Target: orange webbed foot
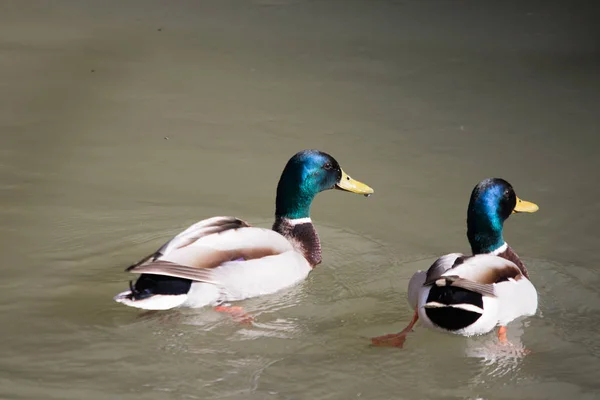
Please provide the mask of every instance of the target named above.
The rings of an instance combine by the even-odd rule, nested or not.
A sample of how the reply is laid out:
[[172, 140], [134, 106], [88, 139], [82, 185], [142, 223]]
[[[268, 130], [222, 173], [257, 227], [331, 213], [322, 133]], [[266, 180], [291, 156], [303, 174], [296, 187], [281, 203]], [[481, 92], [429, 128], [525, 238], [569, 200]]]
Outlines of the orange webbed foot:
[[236, 306], [225, 306], [221, 305], [214, 308], [216, 312], [221, 312], [230, 314], [236, 321], [246, 325], [252, 325], [254, 318], [245, 312], [242, 307]]
[[376, 347], [395, 347], [402, 348], [406, 340], [407, 336], [407, 332], [399, 332], [401, 333], [389, 334], [372, 338], [371, 341], [372, 345]]
[[513, 347], [516, 352], [517, 353], [523, 356], [525, 356], [530, 354], [533, 352], [529, 349], [524, 347], [516, 346], [507, 339], [507, 328], [504, 326], [500, 326], [498, 330], [497, 335], [499, 341], [502, 346]]
[[501, 344], [509, 344], [507, 337], [507, 330], [506, 326], [500, 326], [497, 333], [498, 339]]
[[416, 310], [413, 315], [412, 319], [409, 324], [405, 329], [398, 333], [394, 334], [390, 334], [372, 338], [371, 341], [373, 346], [380, 347], [394, 347], [403, 348], [404, 343], [406, 340], [408, 333], [412, 332], [412, 330], [418, 320], [418, 314]]

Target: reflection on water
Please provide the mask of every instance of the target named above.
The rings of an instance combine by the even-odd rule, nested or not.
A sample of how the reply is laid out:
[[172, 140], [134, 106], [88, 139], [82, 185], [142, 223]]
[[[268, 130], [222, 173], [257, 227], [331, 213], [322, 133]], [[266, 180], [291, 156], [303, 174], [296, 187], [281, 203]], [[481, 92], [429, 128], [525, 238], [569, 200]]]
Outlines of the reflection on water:
[[[0, 199], [0, 247], [3, 257], [0, 285], [0, 397], [28, 399], [266, 399], [534, 399], [597, 399], [600, 344], [597, 234], [599, 201], [597, 144], [599, 92], [596, 18], [585, 2], [572, 7], [564, 2], [329, 1], [281, 0], [190, 2], [61, 0], [53, 2], [16, 2], [0, 6]], [[271, 226], [276, 183], [288, 157], [304, 148], [318, 148], [333, 154], [347, 172], [378, 190], [369, 200], [333, 191], [318, 196], [311, 213], [322, 240], [324, 261], [304, 283], [273, 295], [241, 302], [256, 321], [251, 327], [208, 309], [144, 313], [117, 305], [112, 299], [130, 277], [122, 269], [195, 221], [215, 215], [234, 215], [260, 226]], [[465, 234], [465, 209], [472, 186], [489, 175], [508, 179], [519, 194], [541, 206], [535, 216], [512, 216], [505, 226], [506, 239], [525, 260], [540, 297], [538, 315], [509, 324], [510, 347], [498, 347], [494, 335], [467, 339], [431, 332], [417, 326], [402, 350], [370, 348], [368, 338], [404, 328], [412, 313], [405, 301], [407, 281], [415, 270], [427, 268], [440, 254], [468, 250]]]
[[502, 344], [497, 341], [493, 335], [487, 335], [483, 342], [479, 337], [472, 340], [465, 341], [465, 356], [480, 359], [482, 363], [486, 368], [479, 374], [473, 378], [473, 382], [484, 381], [491, 378], [501, 377], [507, 375], [511, 377], [516, 377], [519, 372], [520, 367], [525, 357], [532, 353], [525, 346], [521, 339], [523, 333], [523, 329], [519, 329], [518, 323], [511, 323], [511, 328], [508, 344]]

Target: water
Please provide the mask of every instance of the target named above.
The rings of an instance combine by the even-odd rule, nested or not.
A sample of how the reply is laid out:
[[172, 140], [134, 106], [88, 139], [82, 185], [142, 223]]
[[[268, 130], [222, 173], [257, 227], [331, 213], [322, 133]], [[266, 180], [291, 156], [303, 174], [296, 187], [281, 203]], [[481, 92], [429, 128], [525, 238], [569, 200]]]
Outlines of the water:
[[[530, 2], [370, 1], [322, 1], [284, 0], [177, 2], [135, 1], [4, 2], [0, 7], [0, 247], [3, 257], [0, 285], [0, 398], [11, 399], [498, 399], [599, 399], [600, 309], [598, 234], [600, 203], [598, 141], [600, 94], [598, 40], [591, 3]], [[124, 268], [191, 223], [213, 215], [235, 215], [262, 227], [271, 225], [276, 182], [287, 158], [303, 148], [317, 148], [332, 153], [348, 173], [376, 189], [371, 199], [334, 191], [319, 195], [311, 213], [323, 241], [324, 261], [304, 283], [287, 291], [241, 303], [256, 319], [255, 327], [244, 326], [210, 310], [183, 310], [148, 314], [113, 303], [112, 296], [127, 286]], [[541, 205], [538, 214], [513, 216], [507, 223], [505, 236], [527, 264], [540, 296], [539, 315], [509, 325], [509, 340], [532, 351], [524, 358], [496, 348], [493, 335], [465, 340], [416, 328], [403, 350], [368, 347], [370, 337], [401, 330], [411, 317], [405, 298], [407, 281], [415, 269], [426, 268], [439, 254], [468, 250], [465, 234], [466, 207], [472, 186], [486, 176], [502, 176], [514, 185], [519, 196]]]

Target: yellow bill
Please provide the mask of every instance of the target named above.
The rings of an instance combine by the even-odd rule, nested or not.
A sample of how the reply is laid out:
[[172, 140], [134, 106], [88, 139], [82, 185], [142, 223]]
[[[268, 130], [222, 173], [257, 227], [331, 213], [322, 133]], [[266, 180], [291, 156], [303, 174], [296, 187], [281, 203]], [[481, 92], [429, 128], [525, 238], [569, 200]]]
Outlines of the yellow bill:
[[337, 188], [343, 190], [354, 193], [361, 194], [368, 196], [374, 192], [372, 188], [367, 185], [363, 183], [353, 179], [349, 176], [342, 170], [342, 175], [340, 181], [336, 185]]
[[538, 205], [534, 203], [523, 200], [518, 197], [516, 197], [516, 205], [512, 213], [519, 213], [523, 212], [532, 213], [538, 211], [539, 209]]

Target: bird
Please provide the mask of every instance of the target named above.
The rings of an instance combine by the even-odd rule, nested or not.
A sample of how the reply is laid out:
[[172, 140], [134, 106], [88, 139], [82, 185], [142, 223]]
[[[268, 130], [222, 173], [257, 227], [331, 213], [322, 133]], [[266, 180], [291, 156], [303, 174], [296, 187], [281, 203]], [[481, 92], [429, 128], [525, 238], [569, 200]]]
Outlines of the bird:
[[497, 336], [501, 343], [507, 343], [507, 324], [518, 317], [534, 315], [537, 309], [538, 301], [537, 291], [529, 279], [529, 273], [523, 262], [503, 238], [503, 223], [514, 213], [534, 213], [540, 208], [535, 204], [518, 198], [511, 184], [500, 178], [486, 178], [477, 184], [471, 194], [467, 212], [467, 236], [473, 255], [465, 255], [461, 253], [451, 253], [438, 258], [427, 271], [417, 271], [409, 281], [407, 297], [409, 304], [414, 311], [412, 319], [406, 328], [400, 332], [372, 338], [372, 345], [402, 347], [408, 334], [419, 319], [426, 328], [464, 336], [487, 334], [499, 326]]
[[342, 170], [338, 162], [329, 154], [316, 150], [303, 150], [290, 158], [281, 174], [276, 193], [275, 219], [272, 229], [254, 227], [239, 218], [227, 216], [217, 216], [197, 222], [171, 239], [154, 252], [127, 268], [127, 272], [139, 275], [135, 283], [130, 281], [129, 289], [114, 296], [114, 300], [127, 306], [148, 310], [164, 310], [180, 307], [197, 308], [214, 305], [216, 310], [240, 315], [241, 308], [231, 306], [229, 302], [274, 293], [303, 281], [322, 260], [321, 242], [310, 216], [311, 205], [316, 195], [325, 190], [336, 189], [369, 196], [374, 192], [372, 188], [352, 178]]

